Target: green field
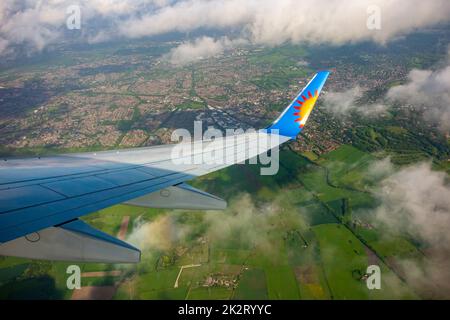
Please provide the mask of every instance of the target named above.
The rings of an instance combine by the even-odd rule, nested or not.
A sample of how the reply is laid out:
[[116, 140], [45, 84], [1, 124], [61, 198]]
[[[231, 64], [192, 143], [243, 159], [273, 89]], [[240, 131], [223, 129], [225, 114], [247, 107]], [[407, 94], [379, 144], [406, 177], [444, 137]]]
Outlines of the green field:
[[268, 299], [268, 292], [266, 278], [264, 270], [251, 268], [244, 271], [240, 279], [239, 284], [233, 295], [233, 299], [240, 300], [264, 300]]
[[269, 299], [278, 300], [276, 299], [289, 300], [294, 300], [300, 298], [298, 288], [295, 277], [295, 275], [291, 267], [287, 266], [275, 266], [271, 267], [266, 267], [265, 270], [268, 289], [269, 295]]
[[179, 110], [192, 109], [201, 109], [205, 107], [205, 105], [203, 102], [193, 101], [186, 101], [179, 105], [177, 105], [177, 108], [181, 109]]

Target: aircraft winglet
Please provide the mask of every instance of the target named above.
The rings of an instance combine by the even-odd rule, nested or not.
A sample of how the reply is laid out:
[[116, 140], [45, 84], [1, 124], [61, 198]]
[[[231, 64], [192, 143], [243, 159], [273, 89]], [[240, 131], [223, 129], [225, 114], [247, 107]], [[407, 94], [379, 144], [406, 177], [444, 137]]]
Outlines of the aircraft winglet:
[[308, 84], [298, 95], [273, 124], [265, 129], [269, 133], [275, 133], [292, 138], [293, 139], [303, 130], [308, 118], [312, 111], [323, 87], [330, 73], [329, 71], [320, 71], [314, 76]]

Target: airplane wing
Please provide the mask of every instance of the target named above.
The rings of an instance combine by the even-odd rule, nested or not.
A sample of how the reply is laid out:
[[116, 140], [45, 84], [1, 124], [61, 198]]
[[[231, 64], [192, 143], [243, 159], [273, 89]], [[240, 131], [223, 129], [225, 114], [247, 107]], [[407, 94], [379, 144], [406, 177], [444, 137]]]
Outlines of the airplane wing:
[[317, 74], [270, 127], [258, 131], [204, 141], [126, 150], [73, 154], [27, 159], [8, 159], [0, 163], [0, 255], [50, 260], [134, 263], [140, 261], [140, 251], [129, 244], [93, 228], [77, 218], [120, 203], [153, 208], [194, 209], [223, 209], [227, 206], [223, 200], [189, 186], [184, 183], [197, 177], [258, 156], [296, 137], [302, 130], [330, 72], [324, 71]]

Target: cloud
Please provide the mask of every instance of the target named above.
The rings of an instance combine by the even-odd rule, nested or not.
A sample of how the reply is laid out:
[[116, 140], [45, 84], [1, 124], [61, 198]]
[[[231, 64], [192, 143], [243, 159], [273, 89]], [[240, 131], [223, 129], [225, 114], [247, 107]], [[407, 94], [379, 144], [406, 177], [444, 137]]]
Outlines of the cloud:
[[0, 56], [1, 54], [2, 53], [7, 52], [8, 47], [9, 43], [7, 40], [0, 38]]
[[233, 48], [238, 45], [245, 44], [245, 41], [239, 39], [235, 40], [231, 40], [226, 37], [223, 37], [217, 40], [210, 37], [202, 37], [190, 42], [186, 42], [171, 50], [166, 56], [172, 64], [179, 65], [184, 65], [188, 63], [203, 59], [212, 57], [222, 53], [226, 50]]
[[396, 262], [401, 265], [407, 280], [410, 284], [428, 297], [450, 297], [450, 232], [450, 187], [447, 181], [448, 177], [446, 173], [432, 170], [431, 163], [421, 163], [395, 171], [386, 159], [373, 171], [380, 172], [380, 167], [385, 173], [391, 170], [391, 174], [380, 183], [378, 191], [376, 193], [382, 204], [375, 211], [376, 220], [396, 233], [407, 234], [424, 243], [426, 258], [422, 261], [407, 259], [400, 259]]
[[339, 92], [328, 92], [324, 94], [324, 98], [325, 108], [336, 116], [341, 117], [349, 117], [352, 113], [356, 113], [363, 116], [370, 117], [379, 115], [384, 114], [387, 108], [384, 104], [362, 104], [358, 101], [364, 96], [364, 91], [361, 87], [357, 86], [352, 88], [345, 91]]
[[368, 177], [374, 180], [379, 181], [385, 178], [390, 175], [394, 172], [394, 166], [392, 162], [390, 157], [388, 157], [381, 160], [376, 161], [372, 163], [371, 164], [368, 169], [367, 172]]
[[[154, 10], [165, 5], [169, 5], [174, 1], [154, 0], [82, 0], [74, 2], [69, 0], [48, 0], [44, 1], [26, 0], [1, 0], [0, 5], [0, 55], [8, 51], [13, 47], [21, 45], [27, 49], [27, 53], [33, 53], [36, 51], [40, 51], [50, 44], [60, 41], [65, 41], [70, 40], [65, 37], [66, 20], [69, 16], [66, 11], [68, 7], [79, 4], [81, 12], [82, 29], [86, 35], [86, 39], [92, 37], [91, 33], [105, 33], [105, 30], [91, 30], [99, 19], [103, 19], [110, 22], [108, 25], [115, 29], [115, 23], [125, 17], [136, 14], [145, 10]], [[113, 34], [114, 30], [107, 30]]]
[[0, 36], [3, 44], [0, 49], [0, 54], [4, 52], [11, 46], [22, 44], [28, 44], [30, 51], [40, 50], [60, 36], [60, 32], [54, 26], [63, 24], [64, 19], [64, 15], [57, 13], [65, 7], [59, 7], [57, 1], [50, 1], [42, 5], [42, 1], [15, 1], [7, 0], [0, 5]]
[[[277, 215], [283, 214], [283, 219], [288, 219], [294, 228], [297, 222], [301, 223], [302, 219], [295, 210], [282, 211], [276, 203], [282, 199], [277, 199], [272, 202], [256, 206], [249, 194], [243, 193], [230, 200], [228, 208], [224, 211], [212, 211], [196, 217], [198, 221], [196, 227], [201, 225], [201, 236], [207, 238], [209, 243], [216, 245], [222, 245], [231, 241], [242, 246], [257, 247], [269, 256], [279, 249], [278, 244], [274, 244], [268, 237], [269, 231], [273, 230], [274, 223], [278, 221]], [[179, 211], [174, 215], [164, 214], [151, 221], [146, 221], [142, 219], [135, 221], [132, 232], [126, 240], [141, 249], [147, 256], [162, 251], [166, 251], [174, 249], [198, 231], [193, 226], [177, 220], [177, 215], [186, 213]], [[193, 215], [191, 211], [185, 214]]]
[[[112, 38], [136, 38], [163, 34], [173, 32], [183, 32], [200, 31], [205, 29], [230, 30], [241, 32], [238, 36], [256, 44], [277, 45], [287, 42], [329, 43], [338, 45], [352, 42], [371, 41], [384, 44], [392, 39], [409, 33], [419, 28], [423, 28], [450, 21], [450, 3], [446, 0], [393, 0], [306, 0], [302, 1], [290, 0], [143, 0], [79, 0], [82, 16], [82, 33], [84, 38], [106, 41]], [[3, 40], [3, 52], [9, 47], [24, 45], [31, 51], [41, 50], [50, 44], [60, 41], [66, 41], [64, 29], [66, 16], [66, 8], [74, 3], [69, 0], [50, 0], [44, 1], [22, 0], [3, 0], [0, 4], [0, 36]], [[374, 5], [381, 9], [381, 30], [370, 30], [367, 26], [368, 15], [367, 8]]]
[[[418, 28], [429, 26], [441, 22], [449, 21], [450, 4], [444, 0], [421, 1], [417, 0], [400, 0], [396, 1], [382, 0], [355, 0], [351, 1], [329, 0], [305, 0], [300, 2], [293, 0], [231, 0], [227, 1], [215, 0], [189, 0], [177, 2], [156, 12], [144, 15], [138, 19], [131, 19], [121, 27], [122, 34], [134, 37], [158, 34], [173, 31], [187, 32], [201, 28], [242, 28], [248, 33], [251, 40], [256, 43], [271, 44], [275, 45], [290, 41], [296, 43], [303, 42], [340, 44], [359, 41], [370, 40], [383, 43], [393, 38], [412, 31]], [[367, 29], [368, 14], [367, 9], [374, 4], [381, 9], [382, 29], [376, 31]]]
[[176, 243], [184, 238], [189, 233], [189, 229], [185, 226], [180, 225], [176, 223], [172, 216], [166, 214], [158, 217], [154, 220], [149, 222], [138, 219], [134, 223], [133, 231], [129, 236], [127, 240], [141, 249], [147, 251], [152, 251], [169, 250], [173, 248]]
[[273, 248], [267, 236], [267, 232], [271, 229], [270, 219], [278, 213], [277, 206], [273, 203], [263, 208], [257, 208], [249, 194], [244, 193], [235, 199], [230, 204], [229, 209], [223, 212], [217, 212], [206, 215], [205, 220], [208, 225], [208, 229], [207, 234], [211, 241], [217, 243], [223, 243], [227, 241], [238, 239], [240, 243], [261, 247], [268, 249]]
[[[226, 211], [216, 211], [206, 212], [200, 222], [198, 222], [206, 225], [205, 234], [212, 243], [221, 243], [235, 239], [238, 235], [240, 243], [268, 247], [272, 246], [268, 242], [266, 232], [272, 228], [270, 221], [279, 211], [277, 205], [273, 203], [260, 207], [256, 207], [249, 194], [244, 193], [237, 196], [230, 201], [229, 206]], [[133, 231], [126, 240], [144, 251], [166, 251], [172, 249], [194, 232], [188, 224], [178, 222], [175, 215], [164, 214], [150, 221], [139, 218], [134, 222]], [[298, 220], [297, 216], [293, 214], [294, 220]], [[178, 214], [183, 212], [179, 209]]]
[[[450, 250], [450, 233], [448, 233], [450, 226], [450, 186], [446, 184], [447, 174], [444, 172], [433, 171], [430, 164], [426, 163], [422, 163], [398, 171], [382, 182], [379, 195], [383, 203], [377, 212], [377, 216], [384, 221], [401, 229], [415, 234], [428, 243], [432, 245], [438, 245], [446, 248]], [[396, 224], [399, 220], [405, 218], [402, 224]]]
[[450, 130], [450, 64], [439, 70], [434, 71], [428, 70], [413, 70], [409, 73], [407, 82], [406, 84], [393, 87], [387, 92], [387, 98], [394, 102], [409, 105], [420, 108], [424, 111], [424, 118], [427, 120], [437, 124], [441, 130], [447, 131]]

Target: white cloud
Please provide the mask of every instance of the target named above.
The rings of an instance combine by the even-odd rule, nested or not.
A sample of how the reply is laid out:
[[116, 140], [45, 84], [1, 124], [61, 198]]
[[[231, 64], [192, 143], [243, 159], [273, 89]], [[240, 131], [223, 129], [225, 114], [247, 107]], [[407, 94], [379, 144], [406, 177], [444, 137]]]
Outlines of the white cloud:
[[0, 56], [2, 52], [6, 52], [7, 48], [8, 50], [9, 43], [8, 41], [2, 38], [0, 38]]
[[188, 227], [178, 224], [172, 216], [166, 214], [158, 217], [151, 221], [145, 221], [141, 218], [139, 218], [134, 221], [133, 232], [128, 236], [127, 241], [137, 246], [142, 250], [149, 250], [153, 251], [162, 250], [168, 250], [172, 248], [180, 241], [184, 239], [190, 231]]
[[[275, 45], [289, 41], [295, 43], [306, 42], [339, 44], [369, 40], [382, 43], [420, 28], [450, 21], [450, 2], [446, 0], [347, 0], [305, 0], [301, 1], [289, 0], [158, 0], [79, 0], [82, 16], [82, 27], [90, 31], [82, 33], [89, 39], [105, 40], [111, 37], [138, 37], [156, 35], [177, 31], [186, 32], [200, 30], [205, 28], [241, 30], [240, 37], [244, 37], [253, 43]], [[7, 41], [8, 46], [27, 44], [31, 49], [38, 50], [49, 44], [62, 39], [66, 16], [65, 9], [74, 3], [69, 0], [50, 0], [44, 1], [22, 0], [2, 0], [0, 4], [0, 37]], [[368, 18], [367, 9], [371, 5], [377, 5], [381, 8], [382, 30], [368, 30], [366, 23]], [[107, 22], [108, 30], [100, 29], [93, 30], [99, 18]], [[100, 36], [91, 35], [98, 32]]]
[[380, 183], [379, 190], [375, 192], [382, 204], [375, 210], [375, 218], [389, 229], [395, 230], [395, 234], [407, 233], [425, 244], [426, 258], [422, 261], [407, 259], [401, 259], [396, 262], [402, 267], [407, 280], [410, 284], [428, 297], [450, 297], [450, 232], [450, 187], [447, 182], [448, 176], [445, 172], [434, 171], [429, 163], [418, 164], [395, 171], [389, 160], [384, 160], [376, 165], [372, 171], [389, 175]]
[[0, 7], [1, 12], [0, 29], [0, 36], [8, 46], [4, 46], [0, 53], [4, 52], [10, 45], [27, 44], [30, 46], [30, 50], [40, 50], [60, 36], [60, 32], [52, 26], [62, 25], [64, 20], [64, 11], [61, 11], [63, 7], [59, 7], [55, 1], [50, 1], [43, 5], [41, 1], [24, 1], [23, 3], [6, 0]]
[[353, 112], [363, 116], [370, 117], [379, 115], [385, 113], [387, 107], [382, 104], [362, 104], [357, 101], [363, 97], [364, 91], [361, 87], [357, 86], [352, 88], [345, 91], [339, 92], [327, 92], [324, 96], [324, 102], [326, 109], [335, 115], [339, 117], [345, 117], [350, 116]]
[[[336, 44], [366, 40], [372, 40], [380, 43], [384, 43], [392, 38], [412, 31], [416, 28], [424, 27], [445, 21], [449, 21], [450, 11], [450, 2], [443, 0], [432, 0], [427, 2], [418, 0], [354, 0], [350, 1], [332, 0], [305, 0], [300, 2], [293, 0], [231, 0], [227, 1], [215, 0], [190, 0], [178, 2], [153, 13], [145, 15], [138, 19], [131, 19], [121, 27], [122, 34], [134, 37], [158, 34], [171, 31], [190, 31], [200, 28], [224, 28], [239, 27], [246, 30], [253, 42], [276, 45], [289, 41], [296, 43], [304, 41], [319, 43], [326, 42]], [[375, 31], [367, 29], [367, 8], [371, 5], [376, 5], [380, 7], [382, 15], [382, 29]]]
[[212, 57], [222, 53], [226, 50], [233, 48], [238, 45], [245, 44], [245, 41], [239, 39], [235, 40], [231, 40], [226, 37], [221, 38], [217, 40], [210, 37], [202, 37], [190, 42], [186, 42], [173, 49], [168, 53], [167, 57], [172, 64], [178, 65], [182, 65], [199, 60]]
[[408, 80], [406, 84], [393, 87], [388, 91], [387, 96], [390, 100], [404, 104], [406, 104], [425, 109], [424, 115], [425, 119], [437, 123], [440, 129], [450, 131], [450, 64], [444, 68], [436, 71], [426, 70], [412, 70], [408, 76]]
[[367, 171], [367, 176], [376, 181], [378, 181], [390, 175], [394, 172], [394, 166], [391, 161], [390, 157], [377, 161], [373, 162], [370, 166]]
[[377, 216], [381, 219], [406, 231], [416, 234], [421, 238], [431, 244], [447, 247], [450, 251], [450, 233], [448, 233], [450, 226], [450, 186], [447, 185], [446, 180], [447, 176], [445, 172], [432, 171], [430, 163], [424, 163], [405, 168], [393, 174], [383, 181], [379, 194], [383, 204], [377, 211]]

